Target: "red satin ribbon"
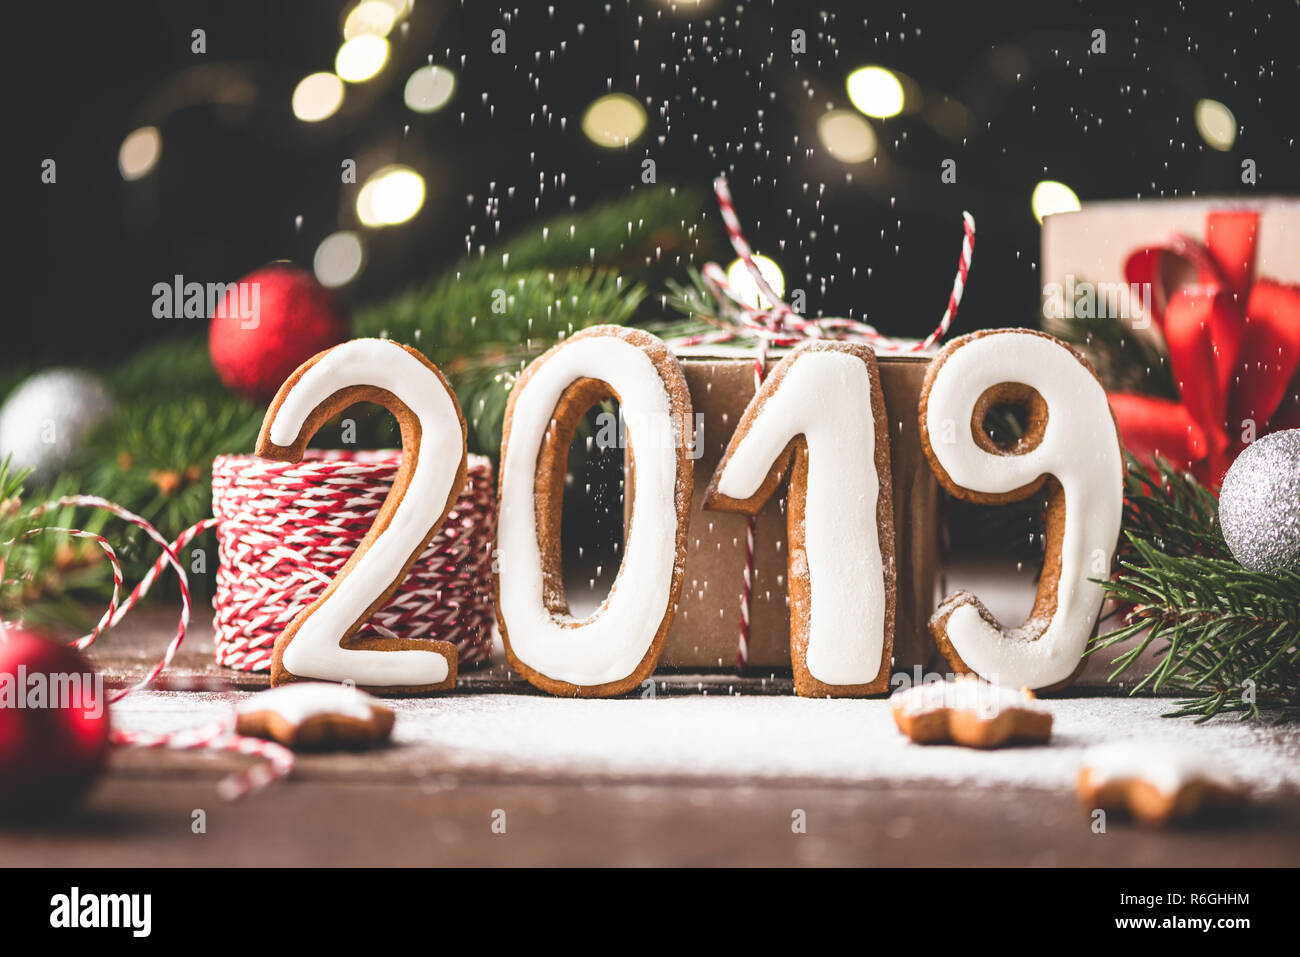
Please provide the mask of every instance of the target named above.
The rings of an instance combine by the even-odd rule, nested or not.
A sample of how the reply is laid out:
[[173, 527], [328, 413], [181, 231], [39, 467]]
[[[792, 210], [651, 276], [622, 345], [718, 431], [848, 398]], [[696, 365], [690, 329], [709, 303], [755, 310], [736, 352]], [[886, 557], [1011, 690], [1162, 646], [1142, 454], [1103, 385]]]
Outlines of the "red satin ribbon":
[[[1205, 244], [1180, 234], [1165, 244], [1131, 252], [1124, 266], [1129, 283], [1151, 283], [1153, 320], [1164, 334], [1180, 401], [1129, 393], [1114, 393], [1109, 397], [1127, 448], [1139, 456], [1162, 455], [1178, 468], [1191, 471], [1204, 483], [1217, 487], [1231, 462], [1253, 437], [1269, 431], [1300, 426], [1300, 402], [1292, 401], [1281, 408], [1300, 363], [1300, 286], [1255, 276], [1255, 257], [1260, 214], [1253, 211], [1221, 211], [1209, 213]], [[1182, 259], [1196, 268], [1197, 282], [1167, 291], [1163, 276], [1169, 259]]]

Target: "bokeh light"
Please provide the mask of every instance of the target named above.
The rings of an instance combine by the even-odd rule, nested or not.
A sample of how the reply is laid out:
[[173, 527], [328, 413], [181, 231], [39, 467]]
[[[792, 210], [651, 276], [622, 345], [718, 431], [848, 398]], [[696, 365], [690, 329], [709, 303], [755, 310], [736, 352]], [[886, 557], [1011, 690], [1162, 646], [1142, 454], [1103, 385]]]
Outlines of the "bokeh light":
[[351, 39], [362, 36], [386, 37], [392, 29], [399, 16], [399, 11], [392, 5], [381, 0], [364, 0], [349, 12], [345, 20], [342, 32], [345, 39]]
[[583, 118], [582, 125], [583, 132], [593, 143], [604, 148], [616, 148], [625, 147], [640, 136], [646, 125], [646, 112], [640, 103], [631, 96], [621, 93], [611, 93], [597, 99], [588, 108]]
[[1034, 215], [1040, 224], [1046, 216], [1078, 210], [1082, 207], [1076, 193], [1067, 185], [1058, 181], [1046, 180], [1038, 183], [1032, 192], [1031, 203]]
[[351, 83], [365, 82], [379, 73], [387, 61], [389, 53], [389, 44], [384, 38], [367, 35], [361, 35], [345, 41], [338, 51], [335, 63], [335, 71], [340, 78]]
[[344, 84], [334, 73], [320, 72], [309, 75], [301, 80], [293, 92], [292, 107], [295, 116], [300, 120], [306, 122], [319, 122], [331, 116], [339, 109], [344, 97]]
[[156, 127], [146, 126], [134, 130], [123, 140], [119, 152], [119, 170], [124, 180], [133, 181], [145, 177], [154, 169], [161, 155], [162, 143], [160, 131]]
[[363, 262], [363, 248], [359, 235], [344, 231], [335, 233], [325, 238], [318, 246], [314, 256], [313, 268], [317, 279], [327, 288], [336, 288], [351, 282], [360, 273]]
[[[727, 281], [733, 291], [746, 305], [761, 308], [769, 308], [773, 305], [762, 292], [743, 260], [738, 258], [730, 264], [727, 270]], [[769, 287], [780, 297], [784, 297], [785, 287], [784, 276], [778, 264], [768, 257], [756, 254], [752, 258]]]
[[1230, 150], [1236, 142], [1237, 126], [1235, 116], [1225, 104], [1212, 99], [1202, 99], [1195, 106], [1195, 121], [1197, 129], [1204, 141], [1213, 148], [1220, 151]]
[[400, 224], [410, 219], [422, 208], [426, 191], [424, 179], [421, 175], [408, 167], [400, 165], [391, 165], [378, 170], [368, 178], [358, 195], [356, 206], [358, 217], [363, 224], [371, 228]]
[[847, 110], [832, 110], [822, 115], [818, 121], [818, 135], [825, 149], [835, 158], [842, 162], [852, 164], [865, 162], [875, 155], [877, 142], [875, 134], [868, 122], [857, 114]]
[[886, 118], [898, 115], [904, 110], [905, 98], [904, 87], [896, 75], [883, 67], [869, 66], [854, 70], [848, 77], [846, 83], [849, 99], [860, 112], [875, 118]]
[[689, 17], [706, 11], [713, 6], [715, 0], [658, 0], [660, 5], [668, 9], [671, 13]]
[[433, 113], [443, 108], [449, 101], [454, 93], [456, 81], [454, 72], [445, 67], [434, 64], [417, 70], [411, 75], [406, 84], [404, 92], [404, 101], [407, 107], [417, 113]]

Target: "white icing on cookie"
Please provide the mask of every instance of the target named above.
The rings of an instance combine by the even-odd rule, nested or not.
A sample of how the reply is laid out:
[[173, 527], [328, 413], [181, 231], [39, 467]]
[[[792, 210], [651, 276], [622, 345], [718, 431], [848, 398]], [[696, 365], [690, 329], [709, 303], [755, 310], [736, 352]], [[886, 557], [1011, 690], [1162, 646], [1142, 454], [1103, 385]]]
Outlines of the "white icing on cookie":
[[876, 441], [870, 370], [863, 360], [845, 351], [799, 351], [776, 388], [764, 402], [743, 439], [731, 449], [717, 484], [718, 493], [742, 501], [757, 493], [775, 461], [791, 440], [802, 434], [808, 446], [807, 493], [805, 503], [805, 549], [810, 599], [806, 664], [811, 676], [828, 685], [868, 684], [878, 676], [883, 663], [886, 592], [877, 523], [879, 484], [875, 458]]
[[410, 687], [440, 683], [448, 678], [448, 662], [438, 653], [410, 650], [385, 651], [341, 648], [340, 640], [347, 629], [363, 617], [370, 605], [398, 578], [403, 567], [441, 517], [465, 452], [460, 420], [452, 395], [436, 374], [398, 344], [386, 340], [358, 339], [339, 345], [308, 369], [285, 397], [269, 427], [269, 439], [278, 446], [292, 446], [313, 410], [337, 391], [354, 386], [372, 386], [392, 392], [420, 421], [419, 447], [403, 452], [418, 457], [410, 484], [387, 529], [373, 543], [325, 603], [303, 623], [281, 657], [285, 670], [300, 677], [339, 681], [350, 679], [363, 687]]
[[269, 711], [275, 712], [292, 724], [300, 724], [311, 718], [326, 715], [345, 717], [365, 721], [372, 719], [372, 708], [381, 704], [378, 700], [354, 687], [322, 682], [294, 682], [257, 693], [237, 703], [234, 709], [239, 716]]
[[[1011, 330], [974, 338], [949, 353], [933, 379], [927, 401], [926, 426], [933, 455], [954, 483], [976, 492], [1004, 495], [1050, 473], [1062, 484], [1065, 501], [1065, 524], [1055, 614], [1040, 632], [1033, 621], [1014, 631], [991, 625], [969, 604], [956, 608], [947, 621], [947, 637], [968, 667], [990, 680], [1011, 687], [1043, 688], [1067, 680], [1078, 666], [1105, 596], [1099, 585], [1087, 579], [1105, 577], [1110, 568], [1121, 525], [1123, 496], [1121, 448], [1104, 390], [1092, 373], [1063, 345], [1048, 337]], [[1048, 411], [1045, 432], [1039, 446], [1022, 455], [997, 455], [977, 446], [969, 426], [975, 403], [987, 389], [1003, 383], [1021, 383], [1034, 389], [1044, 398]]]
[[[678, 519], [675, 499], [678, 451], [661, 437], [673, 434], [671, 397], [652, 359], [641, 348], [613, 334], [571, 339], [540, 362], [514, 399], [509, 438], [501, 466], [501, 486], [498, 519], [499, 611], [514, 655], [524, 664], [548, 678], [579, 686], [593, 686], [623, 680], [634, 672], [649, 650], [671, 605]], [[543, 602], [544, 579], [535, 505], [535, 490], [538, 456], [564, 389], [582, 378], [601, 379], [617, 393], [635, 463], [631, 519], [620, 569], [610, 593], [593, 614], [583, 620], [552, 613]]]
[[1011, 709], [1037, 711], [1046, 711], [1045, 706], [1026, 689], [1015, 689], [993, 685], [974, 675], [965, 675], [949, 681], [934, 681], [896, 692], [891, 696], [891, 705], [910, 715], [946, 710], [967, 711], [987, 718]]
[[1236, 790], [1239, 785], [1234, 775], [1211, 753], [1166, 741], [1143, 740], [1114, 742], [1089, 749], [1083, 757], [1082, 766], [1089, 771], [1090, 784], [1100, 786], [1127, 780], [1139, 780], [1147, 783], [1165, 795], [1175, 795], [1182, 787], [1199, 782], [1211, 784], [1227, 790]]

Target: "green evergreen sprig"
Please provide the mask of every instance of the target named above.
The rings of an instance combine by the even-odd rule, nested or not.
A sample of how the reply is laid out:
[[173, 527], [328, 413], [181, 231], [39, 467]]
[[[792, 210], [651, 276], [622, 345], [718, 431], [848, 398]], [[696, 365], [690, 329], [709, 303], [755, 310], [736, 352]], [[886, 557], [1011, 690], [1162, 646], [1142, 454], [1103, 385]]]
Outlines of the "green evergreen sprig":
[[77, 492], [68, 479], [30, 495], [23, 488], [28, 472], [11, 468], [8, 459], [0, 462], [0, 602], [0, 622], [19, 618], [38, 627], [57, 624], [80, 629], [87, 623], [81, 599], [99, 597], [104, 584], [112, 580], [98, 544], [92, 541], [73, 537], [56, 529], [79, 528], [92, 532], [101, 531], [108, 517], [103, 513], [88, 514], [68, 506], [37, 512], [39, 506]]
[[1043, 323], [1052, 334], [1083, 349], [1096, 367], [1098, 374], [1109, 390], [1141, 393], [1163, 398], [1177, 399], [1179, 395], [1166, 350], [1154, 336], [1141, 334], [1131, 328], [1127, 319], [1103, 315], [1095, 317], [1066, 317]]
[[83, 473], [85, 491], [113, 500], [153, 523], [169, 540], [211, 513], [211, 466], [218, 454], [251, 453], [264, 411], [260, 407], [228, 394], [141, 398], [123, 404], [104, 429], [91, 438], [91, 466]]
[[498, 453], [506, 397], [515, 375], [534, 357], [578, 329], [601, 323], [625, 324], [631, 320], [645, 296], [644, 285], [629, 282], [613, 271], [586, 267], [560, 273], [535, 271], [499, 276], [481, 273], [473, 278], [447, 278], [425, 288], [411, 291], [360, 313], [355, 322], [356, 336], [385, 336], [417, 347], [439, 366], [454, 387], [471, 430], [471, 450], [494, 456]]
[[505, 401], [515, 375], [535, 356], [577, 330], [600, 323], [625, 324], [638, 318], [650, 284], [693, 252], [701, 240], [696, 223], [702, 213], [698, 196], [693, 192], [663, 187], [633, 191], [628, 197], [578, 213], [565, 214], [531, 226], [521, 234], [492, 248], [489, 253], [467, 257], [436, 279], [360, 310], [353, 321], [357, 336], [383, 336], [415, 346], [437, 363], [454, 387], [471, 429], [471, 450], [492, 456], [498, 454]]
[[1226, 712], [1257, 718], [1269, 711], [1279, 719], [1300, 715], [1300, 575], [1289, 571], [1275, 574], [1247, 571], [1233, 560], [1217, 523], [1217, 502], [1211, 492], [1159, 460], [1152, 471], [1130, 455], [1126, 480], [1125, 529], [1117, 576], [1101, 585], [1120, 606], [1123, 625], [1092, 640], [1089, 653], [1120, 648], [1110, 680], [1116, 679], [1136, 663], [1146, 650], [1155, 646], [1158, 665], [1131, 690], [1169, 691], [1182, 696], [1172, 714], [1205, 720]]
[[600, 265], [646, 278], [673, 275], [699, 251], [713, 234], [699, 225], [704, 219], [704, 211], [698, 191], [667, 186], [636, 188], [625, 197], [585, 210], [561, 214], [531, 225], [507, 240], [492, 245], [484, 254], [467, 256], [448, 273], [457, 280], [474, 280], [483, 275], [498, 275], [536, 270], [559, 271]]
[[126, 401], [137, 399], [155, 402], [198, 395], [220, 398], [228, 397], [229, 393], [221, 382], [210, 360], [206, 335], [167, 337], [143, 349], [108, 374], [108, 384], [114, 395]]
[[1209, 557], [1231, 561], [1232, 557], [1218, 524], [1218, 499], [1212, 491], [1199, 483], [1191, 474], [1177, 471], [1164, 459], [1157, 456], [1150, 462], [1126, 452], [1125, 498], [1123, 526], [1126, 532], [1150, 543], [1168, 555]]

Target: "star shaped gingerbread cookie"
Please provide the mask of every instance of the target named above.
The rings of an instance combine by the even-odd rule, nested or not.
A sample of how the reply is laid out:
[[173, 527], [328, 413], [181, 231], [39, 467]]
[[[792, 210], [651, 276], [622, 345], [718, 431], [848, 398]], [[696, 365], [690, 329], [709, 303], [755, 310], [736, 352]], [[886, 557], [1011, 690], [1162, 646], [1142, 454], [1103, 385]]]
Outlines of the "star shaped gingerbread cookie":
[[1085, 754], [1077, 779], [1076, 792], [1083, 807], [1125, 812], [1142, 823], [1162, 825], [1174, 820], [1189, 819], [1213, 810], [1236, 806], [1244, 800], [1244, 793], [1238, 781], [1212, 754], [1165, 742], [1151, 741], [1121, 741], [1095, 747]]
[[395, 720], [394, 712], [369, 695], [353, 687], [329, 683], [295, 682], [256, 694], [236, 705], [236, 733], [274, 740], [294, 750], [323, 750], [368, 747], [388, 740]]
[[899, 730], [914, 742], [929, 744], [954, 744], [977, 748], [995, 748], [1007, 745], [1041, 743], [1049, 740], [1053, 721], [1051, 712], [1027, 689], [1018, 690], [998, 687], [974, 675], [963, 675], [949, 681], [931, 682], [894, 693], [890, 699], [893, 716]]

